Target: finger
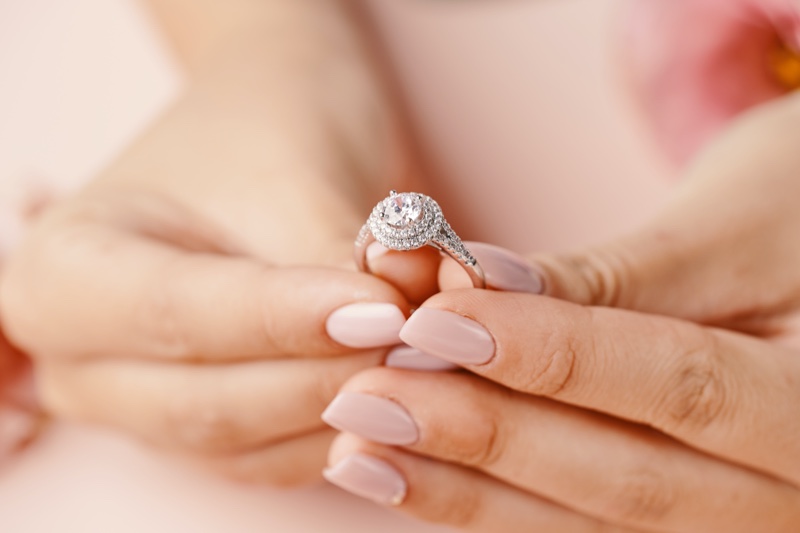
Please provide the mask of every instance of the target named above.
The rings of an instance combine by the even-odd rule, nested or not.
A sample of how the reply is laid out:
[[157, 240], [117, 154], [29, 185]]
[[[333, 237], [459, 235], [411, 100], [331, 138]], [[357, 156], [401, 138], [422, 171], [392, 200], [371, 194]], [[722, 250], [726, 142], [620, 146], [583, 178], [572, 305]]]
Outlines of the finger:
[[[538, 271], [524, 258], [506, 249], [481, 242], [470, 241], [464, 243], [472, 253], [485, 273], [488, 288], [507, 291], [539, 294], [544, 290], [542, 274]], [[451, 290], [459, 288], [471, 288], [472, 284], [463, 267], [454, 260], [449, 258], [442, 262], [439, 274], [439, 284], [442, 290]]]
[[473, 467], [508, 483], [607, 522], [662, 531], [711, 531], [748, 532], [761, 528], [772, 531], [790, 531], [800, 518], [800, 493], [788, 483], [713, 459], [648, 429], [584, 410], [519, 393], [511, 393], [502, 387], [466, 374], [437, 376], [386, 369], [366, 370], [349, 381], [322, 417], [335, 427], [387, 445], [404, 445], [408, 450], [441, 460]]
[[330, 468], [325, 471], [325, 477], [339, 487], [384, 505], [396, 505], [398, 510], [423, 520], [452, 526], [465, 531], [502, 531], [510, 533], [534, 531], [545, 533], [567, 532], [576, 533], [623, 532], [622, 528], [610, 527], [595, 520], [519, 490], [470, 469], [425, 458], [364, 441], [346, 434], [337, 438], [331, 449], [329, 457]]
[[800, 99], [794, 96], [766, 105], [742, 118], [694, 164], [665, 208], [654, 220], [628, 236], [600, 246], [564, 254], [538, 254], [531, 257], [531, 263], [542, 272], [546, 295], [583, 304], [619, 307], [672, 316], [766, 335], [775, 333], [778, 326], [765, 315], [780, 308], [789, 293], [797, 289], [796, 265], [800, 259], [800, 250], [785, 245], [796, 238], [795, 200], [800, 194], [800, 182], [795, 176], [800, 160], [796, 122]]
[[374, 241], [367, 249], [367, 259], [371, 272], [396, 287], [412, 304], [420, 304], [438, 291], [437, 278], [438, 267], [441, 262], [441, 256], [438, 251], [430, 247], [425, 247], [409, 252], [401, 252], [388, 249], [379, 243]]
[[246, 483], [263, 484], [285, 488], [290, 488], [308, 484], [320, 480], [322, 470], [326, 463], [327, 452], [336, 434], [333, 430], [323, 429], [308, 434], [290, 438], [251, 450], [225, 456], [203, 456], [195, 460], [199, 465], [227, 478]]
[[415, 312], [401, 331], [401, 338], [411, 346], [463, 366], [473, 372], [518, 391], [548, 397], [654, 427], [703, 450], [800, 482], [800, 466], [792, 459], [800, 455], [800, 422], [794, 412], [800, 401], [800, 361], [794, 353], [739, 334], [706, 328], [679, 320], [605, 308], [590, 308], [540, 296], [473, 290], [440, 293]]
[[369, 353], [332, 359], [288, 359], [250, 362], [227, 365], [186, 365], [110, 359], [88, 363], [44, 363], [40, 371], [39, 387], [44, 406], [59, 416], [117, 427], [166, 448], [211, 455], [241, 452], [321, 428], [320, 414], [345, 380], [360, 370], [380, 363], [383, 353]]
[[[440, 290], [452, 290], [458, 288], [469, 288], [473, 286], [469, 276], [461, 265], [451, 258], [442, 255], [432, 248], [424, 248], [412, 253], [390, 251], [378, 243], [373, 243], [368, 249], [368, 255], [373, 272], [400, 289], [409, 301], [416, 304], [420, 303]], [[464, 243], [477, 260], [485, 274], [487, 287], [491, 289], [539, 294], [544, 290], [542, 274], [524, 258], [514, 253], [499, 247], [484, 243], [470, 241]]]
[[[156, 240], [86, 223], [66, 230], [51, 230], [47, 242], [20, 254], [19, 260], [10, 262], [0, 299], [9, 335], [30, 352], [40, 355], [96, 356], [114, 353], [121, 357], [145, 357], [172, 360], [212, 361], [285, 356], [325, 356], [347, 353], [350, 347], [364, 348], [397, 344], [397, 332], [409, 308], [399, 291], [372, 276], [332, 269], [310, 268], [269, 268], [250, 258], [184, 251]], [[325, 328], [329, 318], [340, 308], [349, 311], [337, 316], [335, 332]], [[41, 324], [48, 324], [48, 335], [39, 335]], [[357, 304], [373, 304], [350, 309], [349, 304]], [[86, 326], [91, 324], [92, 334], [86, 335]]]

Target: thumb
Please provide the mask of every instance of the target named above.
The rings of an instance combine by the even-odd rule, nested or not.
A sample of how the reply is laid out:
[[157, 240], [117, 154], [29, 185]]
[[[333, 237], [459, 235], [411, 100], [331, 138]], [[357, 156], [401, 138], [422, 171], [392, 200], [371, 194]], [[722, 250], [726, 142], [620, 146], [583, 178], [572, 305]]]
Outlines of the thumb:
[[692, 236], [678, 228], [665, 229], [649, 226], [628, 237], [598, 246], [562, 254], [536, 254], [527, 258], [542, 277], [543, 294], [585, 305], [617, 307], [652, 313], [668, 315], [703, 322], [710, 318], [721, 302], [722, 296], [717, 289], [727, 284], [719, 277], [727, 277], [718, 267], [715, 255], [692, 241]]
[[[767, 333], [776, 310], [785, 309], [785, 299], [797, 285], [792, 266], [798, 264], [786, 256], [794, 249], [786, 246], [789, 231], [766, 227], [772, 222], [744, 216], [741, 224], [721, 213], [693, 205], [694, 199], [679, 202], [683, 209], [666, 211], [662, 216], [628, 236], [600, 245], [565, 253], [538, 253], [524, 257], [496, 246], [473, 242], [467, 244], [486, 273], [488, 286], [495, 289], [535, 293], [585, 305], [614, 307], [664, 315], [756, 333]], [[467, 286], [460, 268], [453, 260], [443, 261], [438, 281], [443, 290]], [[763, 238], [766, 233], [776, 238]]]
[[[704, 323], [728, 323], [736, 318], [749, 290], [741, 286], [742, 261], [727, 262], [737, 249], [725, 250], [727, 244], [721, 243], [715, 247], [701, 245], [702, 239], [694, 241], [688, 232], [661, 230], [651, 225], [628, 237], [601, 245], [566, 253], [540, 253], [522, 256], [508, 250], [484, 243], [470, 242], [468, 246], [484, 269], [489, 287], [493, 289], [535, 293], [589, 306], [608, 306], [671, 316]], [[439, 284], [443, 290], [466, 287], [466, 281], [459, 265], [451, 260], [443, 261], [439, 274]]]
[[664, 210], [652, 221], [626, 237], [605, 245], [566, 255], [537, 255], [530, 258], [542, 272], [546, 294], [585, 304], [614, 306], [661, 314], [758, 333], [775, 333], [776, 318], [795, 308], [794, 296], [800, 291], [800, 278], [796, 270], [800, 260], [800, 250], [795, 244], [800, 225], [800, 212], [795, 204], [800, 192], [797, 170], [800, 166], [800, 131], [797, 127], [800, 97], [787, 97], [761, 107], [741, 117], [696, 160]]
[[[788, 97], [763, 106], [739, 119], [697, 159], [663, 211], [655, 219], [624, 237], [602, 245], [565, 254], [536, 254], [527, 258], [528, 267], [541, 281], [540, 293], [586, 305], [612, 306], [659, 314], [761, 334], [777, 333], [778, 318], [795, 308], [794, 295], [800, 294], [800, 276], [797, 272], [800, 250], [795, 244], [800, 227], [800, 212], [795, 203], [800, 194], [800, 181], [796, 176], [800, 163], [798, 117], [800, 113], [800, 97]], [[470, 247], [487, 272], [487, 279], [494, 288], [508, 289], [495, 264], [486, 260], [487, 249], [473, 243]], [[441, 273], [443, 288], [452, 276], [453, 264], [446, 264]]]

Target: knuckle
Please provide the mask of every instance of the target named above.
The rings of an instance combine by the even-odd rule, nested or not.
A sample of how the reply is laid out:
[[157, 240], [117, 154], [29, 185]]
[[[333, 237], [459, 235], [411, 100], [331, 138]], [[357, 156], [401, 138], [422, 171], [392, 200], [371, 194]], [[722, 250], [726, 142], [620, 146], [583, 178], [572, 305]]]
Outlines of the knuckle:
[[180, 262], [174, 262], [154, 274], [141, 296], [134, 316], [137, 339], [146, 344], [145, 352], [157, 357], [173, 359], [189, 359], [192, 355], [181, 318], [181, 303], [185, 297], [185, 285], [182, 281]]
[[158, 434], [168, 435], [175, 445], [181, 448], [200, 453], [218, 453], [235, 451], [246, 445], [247, 435], [246, 429], [238, 416], [230, 410], [221, 406], [221, 402], [215, 401], [214, 395], [205, 390], [201, 398], [193, 394], [178, 396], [165, 411]]
[[595, 250], [588, 253], [569, 257], [566, 260], [571, 270], [576, 273], [584, 286], [585, 294], [583, 300], [594, 305], [613, 307], [620, 306], [623, 300], [623, 290], [627, 285], [626, 280], [631, 278], [633, 268], [628, 259], [621, 249], [604, 248], [603, 250]]
[[512, 424], [504, 424], [504, 418], [497, 410], [509, 403], [514, 392], [497, 388], [478, 381], [453, 377], [453, 383], [459, 386], [460, 395], [465, 406], [461, 410], [462, 422], [454, 425], [452, 417], [440, 416], [426, 417], [424, 442], [430, 447], [435, 448], [435, 456], [445, 457], [453, 462], [468, 466], [486, 469], [496, 464], [504, 457], [510, 437], [507, 432], [514, 430]]
[[607, 511], [608, 515], [623, 522], [644, 523], [650, 523], [660, 521], [674, 508], [677, 496], [675, 488], [661, 471], [648, 467], [644, 467], [620, 477], [608, 493]]
[[567, 333], [551, 331], [542, 341], [539, 357], [540, 365], [523, 383], [523, 391], [539, 395], [550, 396], [555, 396], [563, 392], [572, 386], [575, 369], [578, 359], [577, 354], [580, 348], [578, 337]]
[[460, 457], [460, 461], [468, 466], [487, 468], [497, 463], [504, 453], [504, 440], [500, 426], [496, 419], [488, 415], [479, 417], [469, 428], [469, 432], [459, 438], [448, 440], [443, 438], [440, 442], [447, 442], [447, 447], [452, 449], [445, 451], [455, 457]]
[[729, 385], [725, 381], [715, 339], [712, 334], [706, 334], [707, 340], [685, 352], [677, 369], [674, 373], [674, 378], [666, 384], [666, 391], [654, 419], [656, 425], [664, 425], [663, 429], [670, 431], [679, 430], [689, 430], [695, 432], [707, 428], [723, 415], [728, 398], [727, 389]]
[[436, 505], [428, 506], [428, 521], [454, 526], [459, 529], [469, 529], [477, 523], [485, 505], [484, 497], [479, 488], [480, 483], [460, 483], [457, 491], [452, 491], [446, 501]]
[[[274, 269], [248, 261], [241, 262], [236, 266], [242, 280], [252, 280], [247, 283], [240, 283], [233, 290], [238, 291], [237, 298], [240, 308], [243, 313], [243, 320], [240, 326], [249, 343], [257, 348], [260, 353], [269, 353], [305, 357], [314, 354], [311, 341], [315, 337], [307, 330], [296, 327], [296, 322], [291, 320], [291, 305], [279, 309], [274, 303], [277, 294], [283, 290], [282, 285], [287, 283], [285, 275], [280, 276], [280, 282], [276, 278]], [[302, 282], [298, 281], [298, 288]]]

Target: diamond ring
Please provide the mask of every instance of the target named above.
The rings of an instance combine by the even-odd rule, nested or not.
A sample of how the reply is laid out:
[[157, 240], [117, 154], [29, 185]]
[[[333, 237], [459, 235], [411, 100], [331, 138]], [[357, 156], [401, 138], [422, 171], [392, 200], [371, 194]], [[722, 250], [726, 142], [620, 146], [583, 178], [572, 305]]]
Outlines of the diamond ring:
[[486, 288], [484, 271], [444, 218], [442, 211], [437, 202], [428, 196], [415, 192], [401, 193], [392, 190], [389, 196], [377, 204], [369, 218], [360, 231], [355, 244], [355, 258], [358, 268], [364, 272], [370, 272], [366, 252], [369, 245], [376, 241], [391, 250], [406, 251], [417, 249], [427, 245], [436, 249], [458, 262], [469, 276], [475, 288]]

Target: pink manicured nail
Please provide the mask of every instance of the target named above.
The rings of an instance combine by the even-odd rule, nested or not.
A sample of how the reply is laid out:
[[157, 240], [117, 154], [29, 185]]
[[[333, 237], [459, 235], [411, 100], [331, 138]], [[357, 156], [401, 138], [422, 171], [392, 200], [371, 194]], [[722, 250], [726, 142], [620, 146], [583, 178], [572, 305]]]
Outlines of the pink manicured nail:
[[483, 326], [472, 320], [449, 311], [423, 307], [416, 310], [400, 331], [400, 338], [406, 343], [427, 353], [460, 365], [478, 365], [486, 363], [494, 356], [495, 346], [492, 336]]
[[402, 475], [393, 467], [386, 462], [371, 456], [359, 453], [355, 453], [344, 458], [334, 466], [323, 471], [323, 476], [331, 483], [356, 495], [384, 505], [400, 505], [406, 497], [407, 485]]
[[410, 346], [399, 346], [391, 351], [387, 356], [385, 362], [385, 366], [393, 368], [421, 371], [446, 371], [459, 368], [458, 366], [442, 359], [425, 353], [418, 349]]
[[371, 348], [399, 344], [398, 334], [406, 319], [402, 311], [396, 305], [385, 303], [358, 303], [342, 307], [334, 311], [328, 318], [326, 324], [327, 333], [334, 340], [343, 345], [354, 348]]
[[338, 430], [353, 433], [364, 438], [375, 442], [392, 445], [409, 445], [417, 441], [419, 437], [417, 426], [408, 412], [401, 406], [395, 402], [381, 397], [368, 394], [349, 392], [342, 392], [331, 402], [322, 415], [323, 421]]
[[541, 274], [534, 269], [525, 259], [510, 251], [500, 247], [478, 242], [467, 242], [466, 244], [484, 270], [488, 285], [501, 290], [539, 294], [543, 292], [543, 282]]

